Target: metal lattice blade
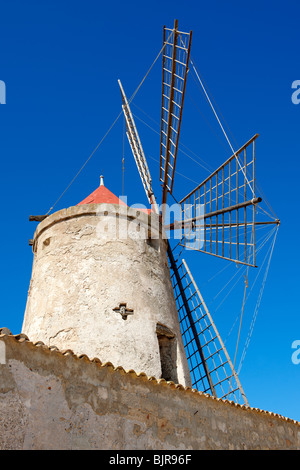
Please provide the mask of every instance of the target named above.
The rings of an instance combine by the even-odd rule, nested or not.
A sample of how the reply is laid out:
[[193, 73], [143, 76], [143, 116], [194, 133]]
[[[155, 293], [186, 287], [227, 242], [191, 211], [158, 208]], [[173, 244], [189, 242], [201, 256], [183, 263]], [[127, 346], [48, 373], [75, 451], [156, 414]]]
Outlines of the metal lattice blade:
[[184, 259], [178, 267], [175, 261], [170, 246], [168, 252], [171, 268], [173, 272], [172, 279], [183, 340], [191, 375], [192, 385], [199, 390], [210, 394], [215, 397], [225, 399], [232, 400], [237, 403], [249, 405], [238, 377], [235, 371], [227, 351], [215, 325], [209, 311]]
[[172, 194], [174, 179], [176, 162], [183, 108], [191, 44], [192, 32], [186, 33], [178, 31], [178, 23], [176, 19], [173, 30], [164, 27], [164, 36], [163, 41], [164, 45], [163, 54], [162, 100], [161, 121], [160, 167], [160, 179], [163, 184], [163, 189], [162, 204], [166, 204], [168, 190]]
[[255, 141], [258, 136], [258, 133], [198, 186], [184, 198], [180, 201], [182, 213], [182, 220], [184, 228], [183, 243], [185, 247], [246, 265], [255, 266], [255, 220], [256, 206], [262, 199], [255, 196]]
[[122, 98], [123, 106], [122, 106], [126, 122], [126, 126], [127, 130], [126, 134], [140, 175], [142, 182], [144, 188], [149, 202], [152, 205], [153, 209], [157, 214], [159, 211], [154, 194], [152, 188], [152, 182], [149, 169], [147, 163], [146, 159], [140, 139], [137, 130], [125, 93], [120, 80], [118, 80], [121, 92]]

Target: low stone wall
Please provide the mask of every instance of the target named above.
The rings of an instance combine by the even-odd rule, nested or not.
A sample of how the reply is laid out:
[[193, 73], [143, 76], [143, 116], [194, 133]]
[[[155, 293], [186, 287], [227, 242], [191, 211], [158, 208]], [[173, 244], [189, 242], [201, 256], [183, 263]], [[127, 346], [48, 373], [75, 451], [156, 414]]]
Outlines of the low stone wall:
[[222, 449], [300, 449], [300, 423], [275, 414], [215, 399], [190, 388], [123, 369], [109, 363], [103, 364], [96, 358], [91, 360], [86, 356], [75, 356], [72, 351], [61, 351], [47, 347], [41, 343], [32, 343], [23, 335], [0, 334], [0, 450], [79, 449], [138, 450], [143, 449], [165, 450]]

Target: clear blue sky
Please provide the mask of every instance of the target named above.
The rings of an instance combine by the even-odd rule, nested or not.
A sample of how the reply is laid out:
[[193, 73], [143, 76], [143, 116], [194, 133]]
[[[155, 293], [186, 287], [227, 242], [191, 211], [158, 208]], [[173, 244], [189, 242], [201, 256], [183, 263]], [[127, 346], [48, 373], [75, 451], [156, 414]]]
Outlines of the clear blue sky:
[[[270, 269], [248, 350], [241, 369], [240, 378], [251, 406], [275, 412], [300, 421], [299, 389], [300, 366], [292, 363], [292, 343], [300, 338], [299, 303], [299, 252], [296, 235], [299, 231], [298, 204], [300, 141], [299, 136], [300, 106], [292, 103], [292, 81], [300, 79], [299, 62], [299, 22], [300, 6], [298, 1], [207, 2], [193, 1], [111, 2], [87, 1], [21, 1], [1, 2], [0, 29], [0, 79], [6, 83], [6, 105], [0, 105], [0, 187], [2, 204], [1, 231], [2, 260], [0, 326], [7, 326], [17, 335], [21, 330], [32, 266], [32, 253], [27, 241], [33, 237], [35, 224], [28, 221], [29, 214], [45, 214], [65, 189], [108, 130], [120, 112], [121, 99], [117, 81], [120, 77], [128, 97], [136, 89], [162, 47], [162, 29], [164, 24], [171, 27], [177, 17], [181, 31], [193, 30], [192, 56], [234, 138], [233, 142], [236, 149], [256, 133], [260, 134], [256, 149], [258, 181], [281, 222]], [[221, 164], [231, 152], [207, 104], [189, 77], [186, 105], [184, 110], [181, 140], [198, 163], [180, 152], [174, 193], [179, 199], [194, 187], [194, 181], [200, 182], [209, 174], [199, 163], [213, 169]], [[223, 338], [227, 337], [240, 310], [243, 290], [243, 279], [219, 307], [227, 291], [214, 298], [238, 268], [233, 264], [216, 276], [227, 262], [197, 253], [186, 253], [186, 258], [208, 304]], [[100, 173], [104, 173], [106, 186], [116, 194], [122, 194], [123, 122], [120, 118], [79, 176], [56, 206], [55, 210], [77, 204], [98, 186]], [[159, 136], [147, 126], [159, 131], [161, 90], [161, 57], [155, 64], [137, 95], [132, 106], [157, 193], [161, 190], [158, 181]], [[125, 144], [125, 191], [129, 203], [147, 203], [129, 147]], [[242, 352], [252, 319], [258, 293], [245, 309], [238, 358]], [[237, 338], [237, 322], [230, 336], [227, 349], [233, 357]]]

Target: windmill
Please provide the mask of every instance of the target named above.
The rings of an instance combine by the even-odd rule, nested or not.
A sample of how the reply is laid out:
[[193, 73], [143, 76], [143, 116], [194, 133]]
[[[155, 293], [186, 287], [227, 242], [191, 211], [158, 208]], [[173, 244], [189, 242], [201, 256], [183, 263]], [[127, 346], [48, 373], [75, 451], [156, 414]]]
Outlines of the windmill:
[[[182, 32], [178, 30], [178, 21], [176, 20], [172, 29], [164, 27], [163, 34], [162, 86], [160, 148], [160, 180], [162, 189], [161, 204], [157, 203], [152, 187], [152, 180], [142, 145], [130, 107], [130, 103], [119, 80], [122, 99], [122, 106], [126, 124], [126, 133], [148, 200], [154, 212], [160, 214], [162, 224], [165, 230], [171, 232], [177, 230], [181, 230], [180, 247], [217, 257], [232, 262], [256, 268], [256, 226], [272, 223], [279, 225], [279, 221], [260, 221], [256, 219], [257, 207], [262, 199], [256, 196], [255, 177], [255, 144], [258, 134], [256, 134], [220, 166], [183, 198], [179, 201], [179, 220], [166, 224], [166, 215], [168, 195], [173, 195], [177, 156], [188, 72], [189, 70], [192, 32]], [[168, 255], [170, 270], [182, 334], [192, 380], [194, 387], [217, 398], [229, 399], [239, 403], [249, 404], [233, 364], [202, 295], [185, 260], [178, 261], [168, 240]]]

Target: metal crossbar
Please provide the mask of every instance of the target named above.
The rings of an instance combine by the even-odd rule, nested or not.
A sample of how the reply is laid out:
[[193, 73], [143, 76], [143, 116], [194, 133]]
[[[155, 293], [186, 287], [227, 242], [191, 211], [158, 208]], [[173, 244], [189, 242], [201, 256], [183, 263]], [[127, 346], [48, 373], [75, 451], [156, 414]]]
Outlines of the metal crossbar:
[[160, 157], [160, 179], [163, 184], [162, 204], [166, 203], [168, 190], [172, 194], [174, 179], [176, 162], [183, 107], [185, 92], [192, 33], [184, 33], [178, 31], [178, 23], [175, 19], [174, 29], [166, 41], [166, 31], [170, 30], [164, 27], [164, 35], [163, 39], [164, 43], [163, 62], [162, 93], [161, 118], [161, 134]]
[[168, 251], [169, 258], [172, 275], [171, 277], [175, 294], [176, 301], [182, 336], [189, 366], [192, 382], [192, 386], [201, 391], [205, 391], [216, 397], [220, 398], [227, 397], [237, 403], [242, 404], [248, 404], [247, 399], [241, 385], [220, 335], [186, 263], [184, 259], [179, 266], [175, 262], [170, 245]]
[[184, 198], [180, 201], [182, 213], [181, 218], [184, 225], [184, 237], [182, 242], [185, 247], [246, 265], [255, 266], [255, 219], [256, 205], [262, 200], [255, 197], [255, 141], [259, 134], [257, 134], [251, 139], [214, 172]]
[[125, 93], [120, 80], [118, 80], [121, 92], [123, 105], [122, 105], [126, 123], [127, 132], [126, 132], [130, 146], [132, 150], [141, 179], [148, 199], [153, 208], [156, 213], [159, 213], [159, 211], [154, 194], [152, 188], [152, 183], [150, 173], [139, 136], [136, 127]]

